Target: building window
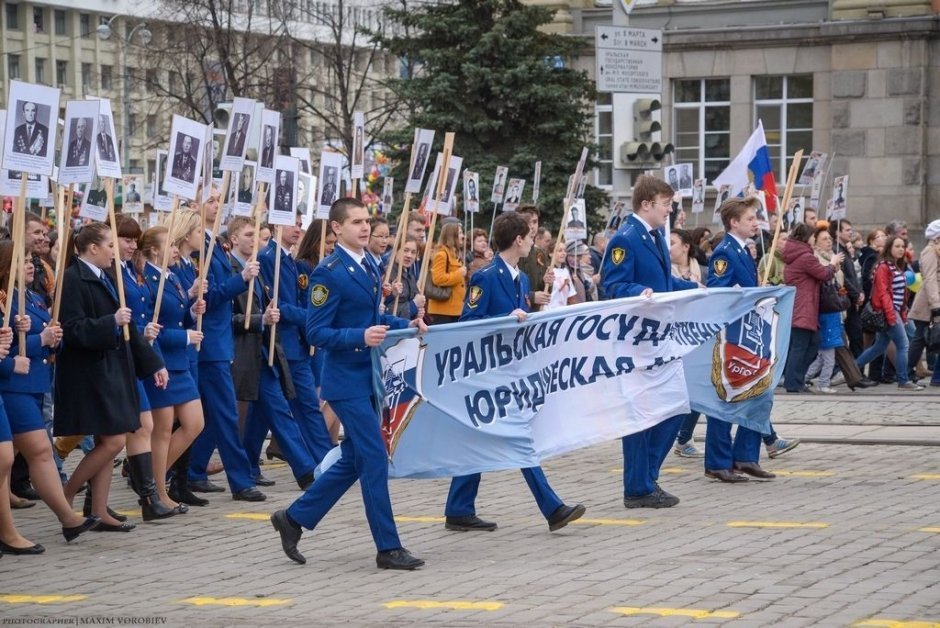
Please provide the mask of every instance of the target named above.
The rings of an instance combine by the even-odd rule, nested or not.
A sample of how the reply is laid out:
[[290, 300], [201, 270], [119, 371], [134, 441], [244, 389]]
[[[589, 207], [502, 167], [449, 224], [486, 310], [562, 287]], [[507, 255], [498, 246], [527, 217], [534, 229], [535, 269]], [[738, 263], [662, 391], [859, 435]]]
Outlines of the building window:
[[56, 85], [64, 86], [68, 84], [68, 78], [67, 61], [56, 60]]
[[35, 33], [45, 33], [44, 16], [44, 9], [41, 7], [33, 7], [33, 27]]
[[[787, 172], [792, 160], [792, 154], [801, 148], [808, 152], [812, 150], [813, 132], [813, 75], [795, 75], [793, 76], [763, 76], [754, 78], [754, 127], [760, 119], [763, 125], [773, 168], [778, 181], [786, 181]], [[787, 156], [782, 162], [781, 155]]]
[[128, 129], [128, 134], [132, 136], [136, 135], [137, 131], [137, 116], [133, 113], [129, 113], [127, 117]]
[[65, 10], [54, 10], [54, 21], [55, 35], [60, 36], [67, 34], [67, 14]]
[[148, 137], [152, 137], [156, 136], [157, 130], [157, 115], [148, 115], [146, 121], [146, 132]]
[[595, 174], [595, 183], [598, 187], [610, 189], [612, 185], [613, 173], [613, 110], [611, 94], [600, 93], [595, 106], [595, 139], [598, 146], [598, 152], [596, 156], [598, 164]]
[[20, 55], [8, 55], [8, 79], [19, 79], [21, 75], [20, 66]]
[[81, 68], [81, 77], [83, 90], [88, 91], [92, 90], [92, 64], [88, 63], [82, 63]]
[[145, 86], [148, 91], [152, 92], [157, 90], [160, 86], [158, 71], [155, 69], [149, 69], [146, 71], [145, 82]]
[[92, 29], [91, 28], [91, 15], [86, 13], [79, 14], [80, 30], [80, 36], [83, 38], [90, 38]]
[[113, 87], [112, 70], [112, 66], [108, 65], [102, 65], [100, 74], [101, 82], [101, 90], [111, 90]]
[[43, 58], [38, 58], [38, 56], [35, 60], [35, 82], [42, 84], [46, 84], [46, 60]]
[[6, 10], [6, 26], [8, 30], [19, 30], [18, 18], [19, 4], [9, 3], [9, 2], [5, 4]]
[[673, 127], [676, 163], [693, 163], [696, 178], [704, 177], [709, 181], [714, 180], [730, 162], [730, 79], [684, 79], [674, 81]]
[[178, 86], [178, 74], [170, 69], [167, 74], [168, 86], [168, 90], [171, 94], [176, 93]]

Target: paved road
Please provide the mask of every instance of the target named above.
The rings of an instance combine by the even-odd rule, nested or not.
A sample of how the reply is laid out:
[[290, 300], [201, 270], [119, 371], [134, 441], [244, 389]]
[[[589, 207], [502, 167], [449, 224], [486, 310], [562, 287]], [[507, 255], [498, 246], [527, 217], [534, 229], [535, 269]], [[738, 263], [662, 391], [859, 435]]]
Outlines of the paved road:
[[[392, 495], [404, 543], [429, 564], [415, 573], [377, 571], [358, 491], [355, 487], [315, 533], [305, 533], [301, 546], [309, 564], [298, 566], [285, 559], [267, 516], [297, 496], [285, 466], [267, 466], [265, 473], [278, 481], [265, 504], [249, 505], [216, 495], [211, 506], [162, 523], [143, 524], [129, 534], [88, 534], [66, 547], [48, 510], [41, 506], [15, 514], [22, 531], [49, 548], [43, 557], [4, 557], [0, 563], [0, 624], [47, 618], [51, 625], [129, 620], [172, 626], [349, 626], [432, 624], [445, 626], [684, 625], [691, 623], [754, 626], [935, 625], [891, 622], [940, 622], [940, 449], [926, 445], [858, 445], [849, 437], [835, 443], [808, 443], [766, 466], [782, 475], [772, 482], [727, 486], [704, 479], [700, 461], [669, 457], [661, 483], [683, 500], [676, 508], [659, 511], [626, 511], [621, 504], [619, 444], [606, 443], [549, 461], [544, 468], [556, 489], [567, 501], [582, 501], [589, 507], [584, 521], [550, 534], [518, 472], [487, 474], [480, 490], [479, 513], [501, 524], [494, 533], [446, 533], [440, 519], [448, 481], [394, 481]], [[891, 430], [905, 424], [940, 436], [940, 394], [898, 396], [868, 393], [854, 397], [780, 396], [775, 412], [778, 431], [786, 436], [807, 426], [829, 425], [829, 435], [858, 426]], [[111, 504], [120, 510], [132, 509], [131, 492], [119, 484]]]

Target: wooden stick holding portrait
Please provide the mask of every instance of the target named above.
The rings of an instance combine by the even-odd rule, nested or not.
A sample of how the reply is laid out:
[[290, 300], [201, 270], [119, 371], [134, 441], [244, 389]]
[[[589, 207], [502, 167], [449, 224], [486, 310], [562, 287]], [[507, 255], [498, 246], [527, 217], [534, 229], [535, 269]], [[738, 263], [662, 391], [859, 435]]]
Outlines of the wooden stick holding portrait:
[[[110, 226], [113, 236], [116, 241], [118, 232], [114, 207], [114, 178], [107, 178], [105, 184], [107, 199]], [[115, 273], [119, 304], [122, 309], [126, 307], [126, 297], [124, 287], [123, 273], [118, 269]], [[128, 326], [126, 323], [122, 328], [123, 337], [126, 342], [130, 342], [130, 335]], [[155, 317], [154, 322], [157, 322]]]
[[[781, 214], [788, 205], [792, 196], [797, 176], [802, 160], [804, 150], [800, 149], [794, 155], [788, 175], [784, 192], [782, 203], [777, 205], [778, 217], [771, 246], [767, 253], [769, 260], [773, 260], [776, 250], [783, 221]], [[759, 285], [763, 286], [767, 284], [773, 263], [768, 263], [765, 268], [764, 273]]]

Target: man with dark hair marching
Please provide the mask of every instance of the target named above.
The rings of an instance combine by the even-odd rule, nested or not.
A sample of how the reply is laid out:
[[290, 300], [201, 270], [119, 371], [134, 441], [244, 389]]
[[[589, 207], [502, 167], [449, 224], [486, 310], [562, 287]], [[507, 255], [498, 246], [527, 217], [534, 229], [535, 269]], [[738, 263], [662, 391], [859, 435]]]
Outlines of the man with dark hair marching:
[[[475, 272], [471, 277], [460, 321], [476, 320], [501, 316], [514, 316], [522, 323], [530, 310], [528, 280], [519, 267], [519, 261], [528, 255], [533, 245], [528, 216], [515, 212], [500, 215], [493, 224], [493, 237], [499, 252], [490, 265]], [[481, 478], [481, 473], [453, 477], [445, 508], [445, 528], [456, 531], [491, 531], [497, 528], [497, 523], [482, 520], [476, 515], [475, 502]], [[582, 517], [586, 510], [584, 505], [566, 506], [552, 488], [540, 466], [521, 470], [542, 514], [547, 520], [550, 531], [555, 531]]]
[[417, 327], [420, 334], [428, 330], [419, 317], [411, 321], [380, 313], [380, 304], [383, 297], [378, 270], [365, 254], [370, 236], [369, 211], [357, 199], [341, 198], [330, 207], [330, 225], [337, 238], [335, 251], [320, 263], [310, 278], [310, 303], [306, 325], [306, 337], [309, 344], [326, 351], [320, 393], [342, 421], [345, 431], [341, 457], [287, 509], [275, 512], [270, 519], [280, 535], [283, 550], [290, 559], [302, 564], [307, 561], [297, 548], [304, 527], [312, 530], [358, 478], [360, 482], [367, 518], [377, 550], [376, 566], [386, 569], [413, 570], [424, 565], [424, 561], [413, 556], [401, 545], [394, 521], [388, 487], [388, 461], [373, 391], [373, 370], [371, 348], [381, 345], [389, 328]]
[[[644, 175], [639, 177], [633, 191], [633, 212], [606, 246], [601, 270], [603, 291], [607, 299], [642, 296], [647, 297], [656, 292], [670, 292], [697, 288], [700, 284], [672, 276], [669, 250], [663, 230], [672, 208], [673, 188], [665, 182], [652, 176]], [[640, 432], [623, 437], [622, 442], [624, 462], [624, 507], [629, 508], [666, 508], [679, 504], [679, 498], [662, 490], [658, 483], [660, 469], [676, 437], [684, 415], [676, 415]]]

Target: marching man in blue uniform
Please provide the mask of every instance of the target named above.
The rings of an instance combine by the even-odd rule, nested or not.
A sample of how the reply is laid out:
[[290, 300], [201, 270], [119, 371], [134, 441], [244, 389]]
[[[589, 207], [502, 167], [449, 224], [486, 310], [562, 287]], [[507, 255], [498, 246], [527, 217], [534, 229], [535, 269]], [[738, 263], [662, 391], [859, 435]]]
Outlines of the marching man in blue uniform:
[[[708, 287], [755, 287], [759, 285], [756, 265], [745, 244], [746, 239], [756, 237], [759, 227], [756, 209], [759, 202], [754, 197], [745, 199], [733, 198], [725, 201], [719, 209], [726, 234], [721, 242], [714, 250], [709, 263]], [[758, 463], [762, 438], [759, 432], [739, 426], [732, 445], [730, 422], [708, 416], [707, 420], [706, 445], [704, 464], [706, 477], [730, 483], [744, 482], [748, 480], [741, 472], [762, 479], [772, 479], [775, 475], [762, 469]]]
[[428, 329], [420, 319], [411, 321], [380, 313], [382, 293], [378, 270], [365, 254], [370, 236], [369, 212], [360, 201], [343, 197], [331, 206], [329, 220], [337, 239], [335, 251], [320, 263], [310, 279], [310, 304], [306, 326], [306, 339], [312, 345], [326, 352], [321, 383], [321, 396], [327, 400], [342, 422], [345, 431], [341, 458], [334, 464], [287, 509], [275, 511], [270, 520], [280, 535], [283, 550], [290, 559], [302, 564], [307, 561], [297, 548], [304, 527], [312, 531], [332, 507], [358, 479], [360, 484], [367, 517], [377, 551], [376, 566], [386, 569], [413, 570], [424, 565], [424, 561], [411, 555], [401, 544], [394, 521], [388, 487], [388, 462], [386, 448], [382, 437], [373, 383], [374, 376], [371, 349], [382, 343], [389, 328], [417, 327], [421, 334]]
[[[521, 322], [525, 320], [530, 307], [528, 302], [529, 286], [527, 278], [518, 268], [519, 259], [527, 257], [533, 245], [527, 218], [514, 212], [499, 215], [493, 226], [493, 237], [499, 252], [490, 265], [472, 274], [460, 320], [465, 321], [504, 316], [514, 316]], [[482, 520], [476, 515], [475, 502], [482, 474], [453, 477], [445, 508], [445, 528], [456, 531], [491, 531], [497, 528], [497, 523]], [[547, 520], [550, 531], [557, 531], [585, 514], [585, 507], [580, 504], [573, 506], [565, 505], [549, 484], [541, 466], [521, 470], [542, 514]]]
[[[642, 296], [647, 297], [656, 292], [669, 292], [698, 288], [700, 284], [672, 276], [668, 243], [663, 230], [672, 208], [673, 189], [665, 182], [652, 176], [644, 175], [638, 178], [633, 191], [633, 213], [621, 226], [606, 248], [601, 270], [603, 291], [608, 299]], [[640, 432], [623, 437], [622, 442], [624, 462], [624, 506], [628, 508], [666, 508], [679, 504], [679, 498], [661, 489], [658, 483], [660, 469], [676, 437], [684, 415], [676, 415]]]
[[[281, 316], [276, 335], [286, 357], [294, 387], [301, 393], [289, 400], [290, 409], [298, 425], [307, 449], [313, 455], [314, 463], [319, 464], [328, 451], [334, 446], [321, 410], [310, 360], [309, 347], [304, 338], [307, 310], [304, 298], [308, 293], [307, 276], [299, 273], [297, 264], [288, 251], [300, 241], [300, 228], [292, 225], [280, 227], [283, 242], [278, 243], [276, 234], [259, 257], [264, 284], [273, 290], [276, 256], [281, 254], [280, 283], [278, 298], [278, 306]], [[279, 438], [278, 444], [284, 445]]]

